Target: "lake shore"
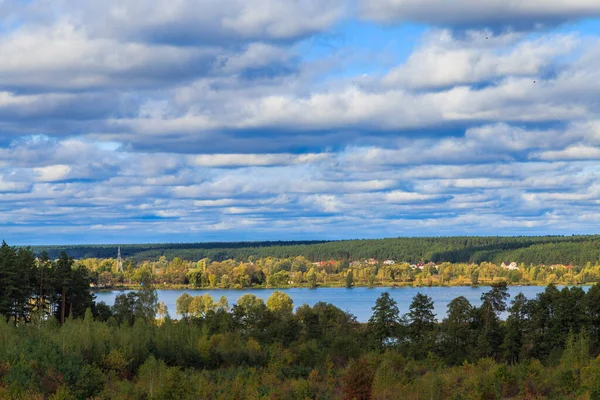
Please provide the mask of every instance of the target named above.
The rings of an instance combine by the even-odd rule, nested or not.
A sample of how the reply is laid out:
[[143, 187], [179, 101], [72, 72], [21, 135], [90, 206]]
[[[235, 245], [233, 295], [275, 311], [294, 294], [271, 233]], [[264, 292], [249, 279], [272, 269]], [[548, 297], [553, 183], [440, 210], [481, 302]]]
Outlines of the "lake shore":
[[[328, 288], [349, 289], [342, 283], [338, 284], [332, 284], [312, 286], [308, 285], [295, 285], [277, 286], [259, 285], [248, 287], [237, 286], [223, 287], [209, 287], [211, 286], [200, 287], [182, 284], [155, 284], [153, 288], [159, 290], [193, 290], [198, 291], [202, 290], [206, 291], [221, 290], [236, 290], [240, 291], [268, 289], [270, 290], [293, 289], [309, 289]], [[351, 288], [387, 288], [391, 289], [398, 288], [419, 288], [438, 287], [442, 288], [465, 287], [486, 287], [501, 280], [486, 280], [480, 282], [476, 285], [468, 284], [416, 284], [412, 282], [387, 282], [383, 284], [370, 285], [360, 284], [354, 284]], [[90, 289], [95, 292], [110, 291], [137, 290], [142, 290], [144, 286], [136, 284], [120, 284], [106, 287], [91, 287]], [[509, 283], [508, 285], [514, 287], [523, 287], [548, 286], [548, 282], [518, 282], [516, 283]], [[575, 282], [552, 282], [558, 286], [587, 286], [596, 284], [598, 282], [573, 283]]]

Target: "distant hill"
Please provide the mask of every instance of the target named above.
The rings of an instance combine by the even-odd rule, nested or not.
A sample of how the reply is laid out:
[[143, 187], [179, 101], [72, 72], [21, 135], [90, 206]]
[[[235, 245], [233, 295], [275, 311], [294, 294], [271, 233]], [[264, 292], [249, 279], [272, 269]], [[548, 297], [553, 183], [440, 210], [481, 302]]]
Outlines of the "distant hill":
[[[187, 243], [160, 243], [140, 244], [72, 245], [30, 246], [36, 254], [46, 251], [51, 259], [58, 257], [61, 251], [66, 251], [68, 255], [77, 259], [88, 258], [116, 258], [117, 248], [121, 248], [122, 257], [129, 257], [142, 260], [153, 259], [164, 255], [169, 258], [179, 257], [183, 259], [199, 259], [211, 256], [217, 257], [221, 253], [233, 254], [242, 251], [252, 251], [252, 249], [291, 246], [309, 245], [318, 244], [327, 242], [315, 240], [316, 241], [272, 241], [250, 242], [209, 242]], [[236, 258], [236, 256], [229, 256], [225, 258]]]
[[[139, 260], [148, 260], [163, 256], [171, 259], [175, 257], [190, 260], [198, 260], [206, 257], [216, 261], [227, 259], [245, 260], [249, 257], [287, 257], [304, 256], [313, 261], [333, 259], [349, 261], [368, 258], [387, 259], [411, 262], [424, 261], [445, 262], [476, 262], [489, 261], [493, 262], [514, 261], [530, 264], [568, 264], [583, 265], [588, 262], [595, 263], [600, 261], [600, 235], [586, 235], [582, 236], [529, 236], [507, 237], [476, 237], [472, 236], [401, 238], [330, 241], [289, 241], [178, 243], [121, 245], [122, 256]], [[105, 258], [116, 257], [117, 245], [66, 245], [64, 246], [32, 246], [35, 252], [47, 251], [52, 259], [64, 250], [74, 258]]]

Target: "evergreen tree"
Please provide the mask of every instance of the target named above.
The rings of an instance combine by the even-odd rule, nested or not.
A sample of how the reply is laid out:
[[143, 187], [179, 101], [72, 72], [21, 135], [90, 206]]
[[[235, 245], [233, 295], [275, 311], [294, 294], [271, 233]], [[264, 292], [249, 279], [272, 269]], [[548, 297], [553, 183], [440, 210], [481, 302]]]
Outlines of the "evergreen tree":
[[473, 307], [465, 297], [461, 296], [451, 301], [448, 306], [447, 317], [443, 320], [442, 327], [441, 353], [445, 355], [447, 362], [452, 365], [456, 364], [460, 364], [469, 359], [470, 351], [474, 345], [473, 334]]
[[592, 347], [596, 349], [600, 348], [600, 285], [596, 284], [589, 289], [585, 296], [584, 305], [585, 303], [585, 313], [587, 321], [587, 329], [592, 342]]
[[63, 324], [68, 316], [81, 317], [85, 314], [85, 310], [91, 307], [93, 302], [93, 296], [89, 290], [90, 280], [88, 272], [85, 268], [73, 268], [74, 262], [73, 258], [69, 257], [65, 252], [61, 252], [59, 259], [54, 262], [50, 274], [50, 299], [56, 318]]
[[510, 363], [518, 363], [521, 357], [522, 351], [524, 344], [524, 339], [528, 314], [528, 301], [522, 293], [519, 293], [513, 300], [509, 310], [510, 312], [506, 322], [506, 329], [503, 346], [505, 359]]
[[0, 250], [0, 315], [3, 315], [6, 319], [15, 318], [16, 323], [16, 310], [15, 305], [19, 290], [18, 286], [19, 282], [19, 271], [17, 270], [16, 253], [14, 249], [10, 247], [3, 240]]
[[55, 315], [62, 325], [64, 324], [67, 314], [67, 293], [70, 282], [72, 268], [74, 261], [71, 257], [70, 259], [64, 250], [60, 255], [59, 259], [53, 264], [51, 272], [52, 300]]
[[376, 301], [375, 305], [372, 309], [373, 313], [368, 322], [368, 328], [375, 348], [382, 350], [390, 344], [394, 344], [399, 339], [401, 325], [400, 316], [396, 301], [392, 299], [388, 292], [383, 292]]
[[482, 304], [476, 314], [479, 324], [480, 330], [477, 341], [478, 357], [485, 357], [498, 356], [503, 340], [503, 332], [499, 322], [499, 317], [502, 312], [506, 311], [506, 301], [509, 297], [508, 290], [506, 282], [491, 284], [491, 290], [485, 293], [481, 296]]
[[407, 316], [408, 322], [408, 337], [410, 341], [410, 351], [416, 358], [425, 357], [432, 348], [434, 339], [432, 335], [435, 329], [435, 323], [434, 304], [431, 297], [418, 293], [413, 299]]

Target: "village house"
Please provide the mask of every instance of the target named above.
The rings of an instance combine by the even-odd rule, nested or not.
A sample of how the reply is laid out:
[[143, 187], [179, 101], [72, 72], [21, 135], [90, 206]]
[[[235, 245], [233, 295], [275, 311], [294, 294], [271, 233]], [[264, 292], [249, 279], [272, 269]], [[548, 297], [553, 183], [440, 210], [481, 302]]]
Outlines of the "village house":
[[519, 270], [519, 269], [516, 262], [512, 262], [509, 264], [508, 265], [503, 262], [501, 265], [501, 268], [508, 270]]
[[313, 265], [321, 267], [329, 266], [333, 266], [335, 263], [335, 261], [331, 260], [329, 261], [322, 261], [314, 262]]

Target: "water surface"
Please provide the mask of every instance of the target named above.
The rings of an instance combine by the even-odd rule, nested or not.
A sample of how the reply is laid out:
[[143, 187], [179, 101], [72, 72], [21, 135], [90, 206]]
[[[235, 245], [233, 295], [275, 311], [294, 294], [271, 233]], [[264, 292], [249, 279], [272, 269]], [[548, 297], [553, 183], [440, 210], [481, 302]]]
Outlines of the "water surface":
[[[330, 303], [343, 310], [355, 315], [360, 322], [367, 322], [372, 313], [372, 309], [376, 300], [382, 293], [387, 291], [395, 299], [402, 314], [407, 313], [413, 297], [419, 292], [431, 297], [434, 301], [436, 317], [440, 319], [445, 317], [448, 303], [457, 297], [463, 296], [476, 306], [481, 304], [480, 296], [491, 289], [487, 285], [479, 287], [434, 287], [372, 288], [360, 287], [348, 289], [344, 288], [317, 288], [313, 289], [305, 288], [273, 289], [222, 289], [200, 290], [157, 290], [159, 300], [167, 305], [170, 315], [176, 319], [176, 300], [184, 291], [193, 296], [206, 294], [210, 294], [217, 301], [222, 295], [227, 298], [231, 307], [243, 294], [251, 293], [265, 300], [276, 290], [287, 293], [293, 300], [296, 307], [304, 304], [313, 305], [320, 301]], [[511, 286], [508, 291], [511, 296], [509, 301], [521, 292], [528, 298], [533, 298], [539, 293], [545, 290], [545, 286]], [[96, 300], [112, 305], [116, 296], [130, 291], [110, 291], [96, 292]]]

